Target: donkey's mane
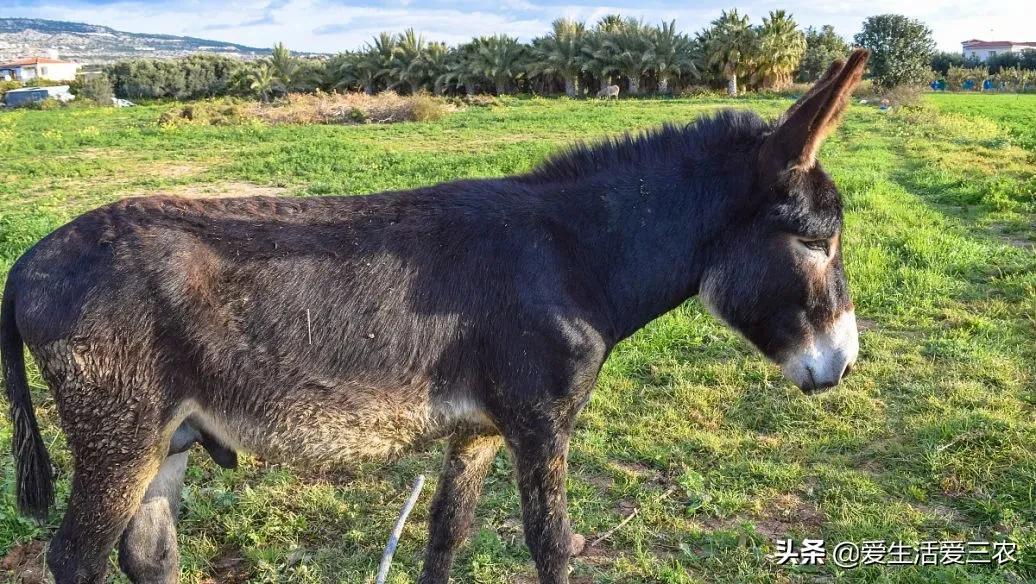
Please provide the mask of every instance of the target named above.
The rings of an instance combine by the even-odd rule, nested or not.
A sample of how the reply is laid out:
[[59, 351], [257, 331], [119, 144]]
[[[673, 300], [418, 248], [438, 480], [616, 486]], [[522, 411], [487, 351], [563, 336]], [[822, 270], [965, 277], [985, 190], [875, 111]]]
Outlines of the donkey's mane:
[[753, 112], [746, 110], [723, 109], [711, 115], [705, 115], [685, 125], [665, 124], [660, 127], [635, 134], [627, 133], [591, 143], [581, 142], [560, 153], [552, 155], [529, 173], [519, 178], [532, 182], [550, 182], [580, 179], [621, 166], [641, 165], [679, 158], [699, 159], [711, 153], [734, 150], [756, 142], [771, 129], [770, 125]]

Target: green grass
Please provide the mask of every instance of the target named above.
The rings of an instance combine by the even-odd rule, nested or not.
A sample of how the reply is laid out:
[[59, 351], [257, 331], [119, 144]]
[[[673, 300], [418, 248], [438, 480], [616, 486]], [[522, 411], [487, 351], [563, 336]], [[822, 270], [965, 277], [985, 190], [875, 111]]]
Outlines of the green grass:
[[[845, 255], [862, 329], [860, 365], [842, 387], [818, 398], [807, 398], [692, 300], [621, 344], [607, 363], [573, 440], [569, 491], [573, 527], [593, 540], [637, 507], [640, 514], [590, 555], [573, 560], [575, 582], [986, 582], [1013, 583], [1036, 580], [1036, 256], [1033, 248], [1036, 189], [1035, 97], [938, 95], [926, 109], [891, 114], [855, 106], [820, 156], [842, 190], [846, 204]], [[119, 197], [154, 192], [189, 192], [245, 183], [284, 188], [285, 195], [356, 194], [428, 184], [460, 177], [495, 176], [526, 170], [567, 142], [670, 122], [684, 122], [732, 102], [712, 100], [623, 100], [618, 103], [514, 98], [495, 108], [472, 108], [432, 123], [347, 127], [157, 127], [162, 105], [118, 110], [21, 111], [0, 113], [0, 270], [46, 233], [85, 210]], [[230, 571], [254, 581], [358, 582], [371, 580], [392, 522], [416, 473], [437, 474], [441, 448], [387, 464], [365, 464], [328, 474], [267, 464], [246, 457], [238, 471], [222, 471], [200, 454], [192, 455], [180, 536], [184, 582], [221, 581]], [[775, 537], [821, 537], [827, 540], [1013, 540], [1020, 546], [1019, 561], [1003, 567], [799, 568], [778, 566], [767, 560]], [[533, 571], [520, 534], [518, 502], [509, 459], [501, 453], [490, 473], [472, 539], [457, 559], [457, 582], [531, 582]], [[14, 514], [10, 458], [3, 458], [0, 503], [0, 554], [32, 538], [46, 538], [60, 517], [61, 507], [42, 528]], [[432, 479], [406, 528], [390, 582], [414, 582], [419, 571]], [[60, 472], [59, 507], [67, 494], [70, 463], [51, 397], [33, 372], [35, 402]], [[758, 99], [735, 103], [773, 117], [791, 102]], [[10, 425], [0, 421], [0, 450], [9, 450]]]

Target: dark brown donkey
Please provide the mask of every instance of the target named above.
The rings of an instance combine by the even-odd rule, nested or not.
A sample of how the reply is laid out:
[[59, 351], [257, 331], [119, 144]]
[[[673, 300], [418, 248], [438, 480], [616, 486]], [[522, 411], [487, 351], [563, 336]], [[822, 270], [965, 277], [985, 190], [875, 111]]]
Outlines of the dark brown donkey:
[[444, 583], [473, 514], [486, 471], [502, 443], [515, 459], [527, 542], [542, 583], [566, 583], [571, 537], [566, 511], [566, 460], [574, 418], [587, 402], [602, 364], [616, 343], [695, 294], [771, 359], [806, 393], [837, 385], [857, 356], [856, 328], [841, 257], [842, 205], [836, 187], [814, 159], [822, 141], [835, 127], [868, 56], [861, 50], [839, 62], [774, 125], [748, 112], [726, 111], [687, 125], [577, 148], [522, 176], [454, 182], [410, 191], [352, 197], [189, 200], [163, 197], [129, 199], [89, 212], [51, 234], [22, 256], [10, 271], [2, 303], [3, 366], [13, 419], [18, 501], [24, 512], [44, 518], [53, 500], [51, 464], [37, 428], [24, 371], [23, 344], [29, 347], [52, 391], [75, 464], [67, 512], [46, 556], [58, 583], [102, 583], [110, 550], [118, 543], [120, 565], [134, 582], [176, 582], [179, 572], [175, 527], [188, 446], [200, 441], [220, 463], [231, 465], [238, 450], [293, 463], [322, 465], [395, 454], [423, 440], [449, 437], [448, 454], [431, 510], [430, 533], [421, 583]]

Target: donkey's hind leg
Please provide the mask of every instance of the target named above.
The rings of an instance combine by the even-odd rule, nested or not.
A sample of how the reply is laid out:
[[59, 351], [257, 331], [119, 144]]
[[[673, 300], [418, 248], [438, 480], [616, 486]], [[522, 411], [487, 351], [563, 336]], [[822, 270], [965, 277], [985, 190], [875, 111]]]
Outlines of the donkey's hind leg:
[[175, 584], [179, 579], [179, 556], [177, 542], [176, 522], [180, 503], [188, 452], [181, 452], [167, 457], [147, 489], [140, 507], [133, 516], [121, 538], [118, 557], [120, 567], [134, 584]]
[[[96, 355], [88, 353], [56, 353], [43, 360], [48, 383], [54, 390], [59, 412], [73, 459], [73, 477], [66, 513], [48, 549], [47, 564], [58, 584], [102, 584], [108, 569], [109, 555], [138, 507], [148, 485], [155, 475], [166, 452], [162, 432], [162, 399], [144, 375], [128, 375], [123, 371], [110, 367], [95, 366]], [[128, 384], [137, 389], [127, 391]]]
[[144, 452], [130, 445], [129, 450], [137, 452], [134, 456], [119, 455], [102, 462], [98, 457], [112, 452], [100, 450], [85, 454], [81, 448], [73, 448], [75, 463], [74, 473], [67, 511], [47, 553], [47, 563], [55, 578], [56, 584], [100, 584], [104, 582], [108, 566], [108, 556], [135, 511], [158, 466], [158, 449], [151, 448]]
[[474, 434], [463, 432], [451, 437], [437, 491], [432, 504], [429, 525], [430, 538], [427, 547], [425, 561], [419, 583], [424, 584], [444, 584], [448, 582], [450, 570], [456, 549], [466, 537], [487, 472], [502, 443], [502, 437], [494, 435]]

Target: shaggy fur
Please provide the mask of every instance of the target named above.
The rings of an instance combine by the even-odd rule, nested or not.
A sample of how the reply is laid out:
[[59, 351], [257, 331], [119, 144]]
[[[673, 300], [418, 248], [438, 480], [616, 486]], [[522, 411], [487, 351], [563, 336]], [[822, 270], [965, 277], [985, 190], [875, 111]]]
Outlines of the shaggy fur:
[[[797, 349], [851, 307], [840, 257], [841, 204], [837, 190], [820, 167], [799, 164], [829, 128], [816, 128], [812, 110], [828, 125], [845, 106], [846, 86], [813, 93], [787, 122], [773, 128], [751, 113], [726, 112], [693, 124], [570, 151], [522, 177], [452, 182], [417, 190], [353, 197], [188, 200], [164, 197], [127, 199], [87, 213], [43, 239], [16, 262], [8, 277], [0, 319], [4, 372], [15, 428], [18, 500], [23, 510], [42, 518], [53, 499], [50, 464], [31, 409], [21, 348], [27, 344], [53, 393], [75, 466], [67, 512], [51, 544], [47, 562], [58, 583], [103, 583], [110, 549], [120, 541], [120, 564], [134, 582], [177, 581], [175, 524], [187, 445], [198, 440], [225, 465], [238, 449], [293, 463], [327, 465], [392, 456], [431, 439], [451, 437], [443, 474], [432, 508], [429, 542], [422, 583], [446, 583], [454, 552], [468, 528], [485, 472], [502, 442], [515, 459], [527, 541], [542, 583], [566, 583], [572, 536], [566, 515], [565, 476], [571, 428], [613, 346], [642, 326], [702, 290], [711, 308], [774, 360]], [[824, 267], [805, 266], [796, 254], [797, 239], [833, 241]], [[838, 73], [828, 83], [853, 84], [857, 73]]]

